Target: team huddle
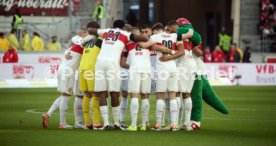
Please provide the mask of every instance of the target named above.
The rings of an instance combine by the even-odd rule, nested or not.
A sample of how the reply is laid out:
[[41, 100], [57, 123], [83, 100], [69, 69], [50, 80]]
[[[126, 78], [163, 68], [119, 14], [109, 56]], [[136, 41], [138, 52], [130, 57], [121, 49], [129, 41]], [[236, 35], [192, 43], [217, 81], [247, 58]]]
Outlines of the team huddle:
[[[184, 18], [180, 18], [177, 20], [172, 20], [165, 27], [160, 23], [156, 23], [151, 27], [147, 25], [143, 25], [139, 28], [130, 26], [121, 20], [114, 20], [112, 29], [100, 29], [99, 23], [92, 21], [87, 24], [87, 29], [85, 34], [78, 34], [71, 39], [72, 44], [70, 48], [65, 51], [63, 60], [58, 70], [58, 90], [61, 94], [54, 102], [48, 111], [42, 115], [42, 124], [44, 128], [48, 128], [49, 119], [58, 108], [60, 112], [60, 123], [59, 128], [66, 129], [78, 128], [89, 129], [110, 130], [145, 131], [149, 128], [150, 94], [156, 95], [156, 120], [154, 125], [149, 129], [154, 131], [166, 130], [177, 131], [181, 129], [190, 131], [193, 130], [191, 120], [192, 102], [190, 94], [197, 74], [197, 64], [196, 60], [201, 58], [203, 52], [199, 49], [200, 43], [191, 39], [196, 35], [192, 29], [187, 29], [184, 34], [177, 32], [179, 26], [188, 21]], [[72, 94], [76, 96], [74, 106], [75, 126], [67, 125], [66, 118], [69, 99]], [[128, 105], [128, 94], [131, 98], [130, 106], [131, 120], [130, 126], [125, 123], [125, 116]], [[107, 98], [111, 96], [111, 102], [113, 121], [110, 121], [109, 104]], [[167, 108], [169, 116], [169, 125], [165, 126], [165, 112]], [[141, 109], [141, 123], [138, 127], [137, 121], [139, 108]], [[141, 107], [139, 107], [139, 98], [141, 99]], [[102, 117], [103, 125], [101, 122]]]

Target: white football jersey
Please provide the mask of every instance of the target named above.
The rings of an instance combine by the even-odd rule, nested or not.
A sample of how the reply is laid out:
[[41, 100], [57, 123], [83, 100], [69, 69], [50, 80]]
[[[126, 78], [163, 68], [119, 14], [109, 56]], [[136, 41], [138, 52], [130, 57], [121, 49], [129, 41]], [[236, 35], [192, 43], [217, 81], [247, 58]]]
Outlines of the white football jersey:
[[104, 38], [102, 43], [101, 50], [98, 56], [97, 60], [107, 61], [116, 62], [119, 64], [121, 54], [126, 45], [130, 39], [130, 37], [131, 33], [129, 33], [120, 29], [99, 29], [97, 33]]
[[128, 56], [130, 68], [129, 71], [132, 72], [147, 73], [151, 73], [151, 68], [150, 53], [150, 49], [148, 48], [144, 49], [142, 48], [137, 44], [133, 42], [130, 42], [126, 47], [126, 48], [128, 52]]
[[[152, 35], [150, 39], [150, 40], [158, 44], [159, 45], [163, 45], [170, 49], [175, 50], [176, 48], [176, 44], [178, 43], [182, 43], [182, 41], [177, 41], [180, 40], [180, 39], [176, 33], [169, 34], [164, 32], [161, 32], [163, 33]], [[160, 70], [165, 70], [171, 72], [177, 72], [176, 63], [176, 61], [174, 60], [163, 62], [158, 59], [164, 54], [161, 52], [157, 51], [156, 63], [156, 67], [157, 71]]]
[[[83, 50], [83, 48], [79, 45], [73, 45], [73, 46], [65, 50], [63, 60], [62, 58], [62, 62], [59, 67], [59, 68], [63, 68], [63, 67], [67, 68], [71, 68], [73, 70], [77, 70], [79, 66]], [[71, 57], [70, 59], [67, 59], [64, 57], [68, 55], [72, 56]]]
[[184, 45], [184, 55], [178, 58], [177, 61], [177, 65], [178, 67], [190, 65], [188, 66], [196, 66], [195, 60], [194, 60], [193, 56], [193, 52], [190, 48], [189, 43], [188, 41], [183, 41]]

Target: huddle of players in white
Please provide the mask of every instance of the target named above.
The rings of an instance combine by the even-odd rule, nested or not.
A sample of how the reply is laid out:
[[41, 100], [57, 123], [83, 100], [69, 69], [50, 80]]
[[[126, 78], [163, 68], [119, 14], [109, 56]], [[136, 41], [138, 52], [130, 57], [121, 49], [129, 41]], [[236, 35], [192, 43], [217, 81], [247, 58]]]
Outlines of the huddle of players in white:
[[[192, 106], [192, 102], [189, 94], [192, 89], [195, 76], [196, 64], [194, 60], [192, 51], [189, 47], [189, 38], [193, 35], [192, 31], [181, 35], [175, 33], [175, 26], [177, 23], [170, 22], [167, 26], [166, 32], [162, 24], [158, 23], [151, 28], [147, 27], [137, 28], [131, 28], [129, 33], [122, 29], [126, 26], [122, 20], [115, 20], [116, 24], [113, 29], [88, 29], [89, 35], [102, 36], [103, 40], [100, 52], [97, 58], [95, 69], [95, 90], [100, 100], [100, 109], [104, 124], [103, 130], [116, 129], [125, 129], [131, 131], [138, 131], [137, 121], [139, 106], [138, 99], [140, 95], [142, 100], [141, 111], [142, 122], [140, 126], [140, 130], [145, 130], [149, 122], [149, 112], [150, 108], [149, 99], [149, 94], [152, 93], [156, 94], [156, 123], [150, 130], [161, 130], [169, 129], [173, 131], [177, 131], [181, 128], [188, 130], [192, 130], [190, 120]], [[59, 128], [72, 128], [66, 122], [65, 116], [68, 108], [68, 102], [70, 93], [64, 94], [56, 100], [48, 112], [49, 117], [59, 106], [60, 110], [60, 125], [64, 126]], [[77, 70], [81, 55], [82, 50], [74, 45], [70, 50], [65, 52], [65, 56], [70, 58], [65, 60], [59, 67]], [[71, 89], [75, 89], [74, 95], [82, 95], [76, 91], [78, 80], [76, 80], [75, 87], [67, 86], [72, 84], [68, 78], [74, 78], [74, 74], [67, 77], [63, 77], [64, 70], [59, 69], [58, 78], [59, 78], [58, 91], [64, 93]], [[126, 126], [124, 122], [125, 109], [127, 108], [127, 100], [123, 98], [119, 105], [119, 93], [122, 87], [129, 89], [126, 89], [131, 96], [130, 113], [131, 111], [131, 126]], [[81, 98], [76, 97], [75, 104], [75, 128], [83, 127], [81, 111], [79, 111], [81, 104]], [[114, 126], [111, 125], [109, 118], [108, 104], [106, 98], [110, 92]], [[120, 67], [128, 69], [128, 81], [121, 84], [120, 71]], [[169, 119], [170, 123], [168, 127], [162, 128], [164, 125], [165, 109], [167, 104], [169, 112]], [[86, 38], [82, 40], [80, 36], [72, 38], [73, 44], [80, 44], [90, 40]], [[182, 122], [182, 112], [186, 113], [184, 125]], [[169, 103], [165, 104], [165, 98], [169, 99]], [[183, 102], [179, 93], [183, 93]], [[156, 92], [154, 88], [154, 83], [156, 86]], [[152, 72], [156, 69], [156, 73]]]

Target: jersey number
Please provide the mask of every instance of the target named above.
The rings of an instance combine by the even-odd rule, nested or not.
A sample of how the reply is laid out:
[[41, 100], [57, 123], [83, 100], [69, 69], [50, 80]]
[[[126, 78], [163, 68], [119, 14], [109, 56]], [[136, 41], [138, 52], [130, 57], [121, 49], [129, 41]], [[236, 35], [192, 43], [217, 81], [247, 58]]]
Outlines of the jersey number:
[[164, 46], [170, 48], [168, 49], [173, 49], [173, 42], [171, 40], [165, 41], [167, 40], [163, 40], [162, 43]]
[[107, 37], [104, 39], [107, 41], [111, 41], [109, 40], [113, 41], [117, 41], [120, 35], [120, 32], [113, 33], [115, 32], [112, 30], [111, 29], [108, 33]]

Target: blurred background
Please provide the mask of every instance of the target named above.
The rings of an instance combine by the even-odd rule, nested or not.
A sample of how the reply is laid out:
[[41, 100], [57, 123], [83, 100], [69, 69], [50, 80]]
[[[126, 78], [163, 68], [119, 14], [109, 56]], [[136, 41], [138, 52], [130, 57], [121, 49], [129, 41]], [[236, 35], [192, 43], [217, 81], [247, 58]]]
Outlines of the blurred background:
[[[49, 79], [53, 79], [59, 64], [62, 59], [62, 52], [70, 46], [70, 38], [77, 34], [81, 34], [85, 28], [88, 21], [95, 20], [100, 23], [102, 28], [111, 27], [113, 20], [118, 19], [123, 19], [133, 26], [140, 26], [144, 24], [152, 25], [156, 22], [161, 22], [165, 24], [170, 20], [184, 17], [191, 21], [195, 29], [202, 35], [204, 54], [203, 59], [207, 64], [207, 68], [216, 67], [215, 70], [223, 70], [229, 72], [233, 67], [236, 72], [232, 80], [238, 80], [243, 78], [241, 68], [245, 68], [238, 63], [251, 63], [251, 70], [257, 73], [257, 69], [266, 73], [270, 73], [268, 78], [260, 78], [260, 83], [276, 85], [275, 77], [276, 69], [274, 64], [267, 64], [265, 63], [276, 63], [276, 0], [180, 0], [77, 0], [4, 0], [0, 2], [0, 43], [1, 69], [6, 70], [1, 73], [0, 85], [4, 87], [9, 86], [8, 80], [18, 79], [39, 80], [35, 84], [50, 84], [55, 87], [55, 81], [45, 83], [45, 74]], [[259, 76], [254, 76], [247, 79], [253, 78], [258, 82]], [[43, 75], [41, 74], [41, 70], [47, 68]], [[263, 63], [261, 67], [257, 63]], [[228, 64], [225, 63], [234, 63], [234, 65]], [[240, 84], [238, 83], [227, 83], [230, 84]], [[210, 63], [215, 63], [212, 65], [208, 65]]]

